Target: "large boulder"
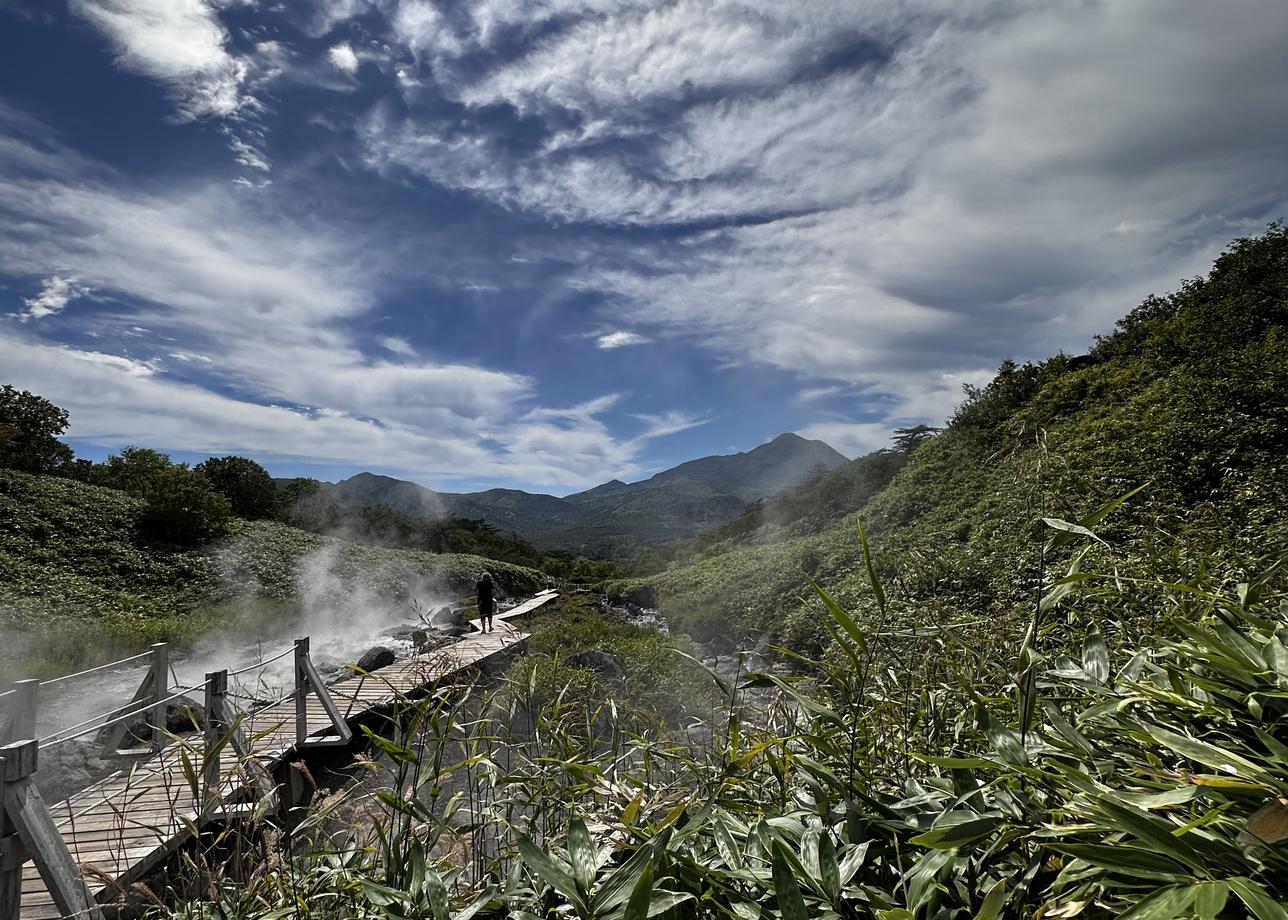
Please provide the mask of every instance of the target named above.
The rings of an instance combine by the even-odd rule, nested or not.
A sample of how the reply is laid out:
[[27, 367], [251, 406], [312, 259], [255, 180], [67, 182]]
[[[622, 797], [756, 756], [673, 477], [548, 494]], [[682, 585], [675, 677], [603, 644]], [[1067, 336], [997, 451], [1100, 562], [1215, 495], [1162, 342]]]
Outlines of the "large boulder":
[[456, 626], [460, 624], [460, 617], [457, 611], [450, 607], [445, 606], [432, 613], [427, 621], [430, 628], [437, 630], [444, 630]]
[[625, 670], [620, 659], [611, 653], [603, 650], [588, 650], [571, 656], [565, 661], [569, 666], [583, 668], [587, 668], [596, 672], [606, 679], [623, 682], [626, 676]]
[[357, 667], [363, 671], [372, 672], [391, 664], [397, 659], [394, 651], [385, 646], [377, 645], [368, 650], [357, 662]]

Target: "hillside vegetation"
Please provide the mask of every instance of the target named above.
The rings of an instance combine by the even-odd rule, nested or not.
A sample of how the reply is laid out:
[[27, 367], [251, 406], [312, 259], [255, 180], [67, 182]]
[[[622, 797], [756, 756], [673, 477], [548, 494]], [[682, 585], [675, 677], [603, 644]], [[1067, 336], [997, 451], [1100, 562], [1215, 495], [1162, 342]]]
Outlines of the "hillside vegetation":
[[867, 524], [898, 609], [920, 622], [940, 624], [987, 616], [997, 637], [1019, 638], [1037, 596], [1068, 558], [1043, 555], [1042, 517], [1075, 521], [1121, 495], [1141, 489], [1099, 526], [1103, 539], [1084, 562], [1112, 567], [1125, 576], [1175, 578], [1197, 559], [1237, 580], [1242, 570], [1285, 550], [1288, 519], [1288, 231], [1278, 224], [1259, 237], [1237, 241], [1216, 263], [1209, 276], [1187, 282], [1169, 296], [1148, 298], [1083, 357], [1056, 356], [1036, 364], [1005, 363], [989, 386], [970, 392], [943, 433], [916, 447], [908, 459], [864, 457], [730, 525], [693, 553], [679, 552], [659, 574], [657, 557], [640, 559], [641, 579], [660, 588], [661, 606], [673, 623], [699, 637], [755, 635], [769, 628], [798, 649], [818, 648], [824, 635], [810, 606], [800, 600], [804, 575], [813, 575], [847, 605], [870, 603], [853, 535], [855, 514]]
[[361, 596], [393, 609], [419, 594], [422, 600], [469, 594], [480, 570], [490, 570], [504, 590], [516, 594], [531, 593], [546, 580], [538, 571], [471, 555], [443, 554], [360, 545], [267, 521], [231, 520], [229, 534], [215, 542], [189, 549], [151, 540], [139, 524], [147, 503], [124, 492], [62, 478], [0, 469], [0, 628], [8, 640], [3, 654], [22, 672], [68, 668], [161, 640], [187, 641], [217, 628], [276, 620], [284, 625], [330, 597]]

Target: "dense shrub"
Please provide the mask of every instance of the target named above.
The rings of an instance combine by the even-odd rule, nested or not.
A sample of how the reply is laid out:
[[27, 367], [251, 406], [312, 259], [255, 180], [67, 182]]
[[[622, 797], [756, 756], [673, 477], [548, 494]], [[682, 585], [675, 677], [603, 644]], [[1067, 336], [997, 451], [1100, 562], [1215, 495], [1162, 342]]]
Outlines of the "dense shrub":
[[140, 528], [150, 538], [182, 546], [198, 545], [226, 533], [231, 512], [228, 500], [214, 490], [204, 476], [183, 466], [173, 465], [155, 474], [150, 480], [144, 497], [146, 504], [140, 517]]

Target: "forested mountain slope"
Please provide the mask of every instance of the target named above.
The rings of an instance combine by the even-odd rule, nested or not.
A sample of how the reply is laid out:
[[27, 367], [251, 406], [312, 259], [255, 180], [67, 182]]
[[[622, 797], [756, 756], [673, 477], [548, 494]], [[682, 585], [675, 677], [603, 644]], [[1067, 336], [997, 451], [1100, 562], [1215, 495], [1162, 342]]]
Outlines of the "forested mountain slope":
[[[848, 604], [868, 603], [853, 521], [859, 515], [873, 536], [878, 562], [900, 599], [943, 622], [986, 615], [1002, 623], [1022, 620], [1068, 559], [1042, 556], [1043, 518], [1074, 520], [1140, 486], [1142, 490], [1095, 528], [1106, 543], [1083, 561], [1121, 573], [1166, 576], [1185, 567], [1181, 557], [1205, 556], [1237, 577], [1242, 565], [1284, 548], [1288, 507], [1288, 232], [1278, 224], [1261, 236], [1236, 242], [1218, 259], [1208, 277], [1185, 282], [1173, 295], [1147, 298], [1083, 357], [1056, 356], [1036, 364], [1004, 364], [990, 385], [968, 395], [944, 432], [920, 446], [885, 486], [825, 524], [798, 525], [829, 505], [822, 482], [793, 497], [800, 513], [778, 524], [779, 539], [755, 526], [715, 544], [695, 563], [684, 557], [647, 581], [659, 587], [663, 611], [679, 626], [699, 636], [757, 634], [768, 627], [800, 644], [818, 638], [813, 613], [799, 599], [803, 574], [812, 574]], [[833, 481], [868, 473], [869, 457], [832, 473]]]
[[743, 453], [698, 458], [633, 484], [614, 480], [565, 498], [504, 488], [472, 493], [438, 492], [411, 482], [365, 472], [327, 487], [337, 499], [353, 505], [385, 505], [403, 514], [426, 517], [449, 516], [479, 520], [548, 549], [566, 550], [597, 558], [626, 559], [646, 547], [718, 527], [738, 517], [748, 504], [795, 486], [816, 472], [830, 470], [845, 464], [846, 458], [823, 442], [788, 433]]

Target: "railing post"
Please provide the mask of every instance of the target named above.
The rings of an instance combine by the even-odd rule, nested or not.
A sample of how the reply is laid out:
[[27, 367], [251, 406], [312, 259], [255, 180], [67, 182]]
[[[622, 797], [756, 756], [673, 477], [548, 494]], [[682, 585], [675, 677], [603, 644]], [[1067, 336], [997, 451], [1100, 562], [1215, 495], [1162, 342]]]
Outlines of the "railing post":
[[295, 638], [294, 646], [295, 680], [294, 687], [296, 726], [296, 744], [302, 744], [308, 736], [307, 699], [310, 688], [309, 670], [307, 666], [310, 652], [310, 637]]
[[[5, 807], [0, 804], [0, 920], [19, 920], [20, 914], [23, 865], [27, 858], [26, 849]], [[9, 783], [8, 776], [10, 772], [6, 761], [0, 761], [0, 803], [8, 789]], [[21, 777], [21, 770], [14, 770], [14, 776]], [[14, 728], [17, 718], [17, 712], [10, 728]], [[6, 739], [6, 743], [12, 743], [13, 739]]]
[[226, 704], [228, 673], [227, 669], [206, 674], [205, 691], [205, 708], [206, 712], [204, 738], [202, 773], [204, 801], [209, 804], [217, 800], [220, 778], [220, 762], [221, 752], [215, 752], [228, 731], [226, 715]]
[[101, 914], [95, 901], [31, 777], [37, 767], [38, 741], [30, 739], [0, 747], [0, 920], [20, 920], [22, 872], [26, 859], [32, 860], [62, 916], [101, 920]]
[[152, 683], [153, 695], [151, 744], [154, 752], [160, 752], [165, 745], [168, 717], [166, 700], [169, 694], [169, 643], [158, 643], [151, 646], [153, 679]]
[[11, 714], [5, 725], [5, 730], [0, 742], [7, 744], [36, 738], [36, 722], [40, 681], [33, 679], [15, 681], [13, 685], [14, 697]]

